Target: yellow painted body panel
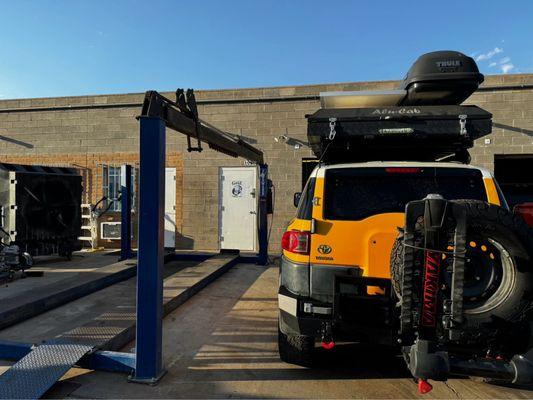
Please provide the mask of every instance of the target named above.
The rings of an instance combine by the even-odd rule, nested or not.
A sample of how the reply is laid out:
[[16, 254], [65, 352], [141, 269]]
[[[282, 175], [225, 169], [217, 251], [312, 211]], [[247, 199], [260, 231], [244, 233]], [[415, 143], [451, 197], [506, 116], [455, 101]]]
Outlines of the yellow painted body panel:
[[[326, 221], [323, 216], [324, 178], [316, 178], [312, 216], [315, 221], [315, 233], [311, 235], [310, 252], [309, 256], [290, 253], [283, 251], [284, 255], [291, 260], [296, 262], [326, 265], [356, 266], [362, 269], [364, 276], [390, 278], [390, 255], [393, 244], [398, 234], [398, 228], [404, 226], [404, 213], [388, 213], [375, 215], [359, 221]], [[484, 184], [486, 190], [488, 202], [497, 205], [501, 205], [495, 183], [492, 178], [483, 178]], [[311, 231], [311, 220], [293, 219], [289, 225], [287, 230], [294, 230]], [[331, 251], [326, 254], [320, 253], [318, 249], [323, 245], [329, 246]]]
[[[315, 188], [315, 202], [312, 215], [316, 222], [315, 226], [316, 231], [311, 238], [310, 263], [332, 265], [357, 266], [363, 269], [363, 276], [390, 278], [390, 255], [393, 243], [398, 234], [397, 228], [404, 225], [404, 213], [396, 213], [379, 214], [359, 221], [332, 221], [324, 220], [322, 209], [324, 193], [324, 178], [317, 178]], [[318, 249], [320, 245], [327, 245], [332, 249], [330, 253], [326, 255], [319, 253]]]
[[499, 197], [494, 180], [489, 178], [484, 178], [483, 180], [487, 196], [488, 202], [495, 205], [501, 206], [500, 198]]

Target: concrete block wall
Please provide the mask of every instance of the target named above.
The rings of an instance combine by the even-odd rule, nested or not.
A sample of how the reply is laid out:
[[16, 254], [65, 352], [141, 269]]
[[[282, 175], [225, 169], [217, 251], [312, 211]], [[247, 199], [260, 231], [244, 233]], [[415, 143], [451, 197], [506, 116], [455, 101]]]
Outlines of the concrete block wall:
[[[270, 244], [271, 251], [279, 250], [280, 237], [286, 225], [295, 214], [291, 195], [301, 187], [301, 159], [313, 156], [306, 146], [297, 150], [285, 143], [273, 141], [276, 136], [285, 135], [306, 143], [306, 114], [316, 111], [320, 106], [316, 98], [321, 91], [388, 89], [397, 87], [398, 81], [382, 81], [249, 89], [198, 91], [199, 111], [202, 118], [223, 130], [242, 135], [249, 143], [262, 149], [270, 169], [270, 176], [276, 188], [276, 204]], [[40, 99], [0, 100], [0, 161], [6, 155], [51, 155], [59, 162], [69, 154], [110, 154], [126, 152], [138, 153], [138, 124], [134, 117], [140, 113], [143, 94], [116, 95]], [[181, 154], [183, 162], [183, 176], [177, 188], [182, 203], [176, 208], [181, 212], [178, 240], [179, 248], [218, 250], [218, 169], [222, 166], [244, 165], [244, 161], [223, 155], [207, 148], [201, 153], [187, 153], [185, 137], [167, 130], [167, 152]], [[472, 151], [473, 163], [492, 170], [494, 154], [533, 153], [533, 74], [488, 76], [483, 86], [487, 88], [473, 95], [468, 102], [485, 108], [494, 114], [495, 129], [489, 145], [482, 138]], [[172, 99], [173, 93], [165, 93]]]
[[[492, 171], [494, 167], [494, 156], [505, 154], [533, 154], [533, 87], [533, 73], [523, 75], [509, 75], [489, 76], [485, 85], [512, 87], [508, 90], [486, 91], [477, 92], [467, 100], [466, 104], [475, 104], [493, 113], [493, 133], [488, 137], [479, 139], [471, 151], [472, 159], [472, 164], [484, 167]], [[490, 139], [490, 143], [485, 144], [485, 139]]]

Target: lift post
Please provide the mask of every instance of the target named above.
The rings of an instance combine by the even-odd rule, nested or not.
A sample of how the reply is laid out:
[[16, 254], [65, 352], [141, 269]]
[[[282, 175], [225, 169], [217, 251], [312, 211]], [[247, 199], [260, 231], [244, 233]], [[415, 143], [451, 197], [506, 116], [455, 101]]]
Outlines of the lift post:
[[263, 265], [268, 265], [268, 228], [267, 205], [269, 188], [268, 187], [268, 166], [262, 163], [259, 167], [259, 183], [260, 187], [259, 200], [259, 230], [258, 235], [259, 239], [259, 243], [258, 264]]
[[137, 284], [136, 362], [136, 368], [131, 380], [136, 382], [153, 384], [157, 382], [164, 373], [162, 362], [162, 350], [163, 268], [164, 226], [162, 222], [164, 218], [165, 158], [165, 146], [166, 140], [165, 123], [161, 118], [140, 116], [140, 161], [139, 220], [139, 234]]
[[[259, 264], [266, 265], [268, 261], [267, 239], [268, 235], [267, 222], [268, 170], [261, 151], [243, 141], [240, 137], [226, 133], [199, 119], [193, 90], [180, 90], [176, 92], [176, 101], [171, 100], [154, 91], [146, 92], [140, 119], [140, 167], [139, 190], [139, 233], [137, 287], [136, 366], [130, 380], [134, 382], [155, 384], [165, 373], [162, 363], [162, 325], [163, 283], [162, 274], [163, 262], [165, 162], [166, 127], [170, 128], [186, 135], [188, 139], [188, 151], [202, 151], [202, 141], [212, 149], [234, 157], [242, 157], [258, 164], [260, 169], [259, 228], [259, 240], [260, 250], [256, 260]], [[197, 143], [196, 147], [192, 147], [190, 138], [195, 138]]]
[[127, 164], [121, 165], [121, 244], [120, 261], [132, 258], [133, 254], [131, 246], [132, 228], [131, 218], [132, 206], [132, 196], [133, 192], [132, 183], [132, 166]]

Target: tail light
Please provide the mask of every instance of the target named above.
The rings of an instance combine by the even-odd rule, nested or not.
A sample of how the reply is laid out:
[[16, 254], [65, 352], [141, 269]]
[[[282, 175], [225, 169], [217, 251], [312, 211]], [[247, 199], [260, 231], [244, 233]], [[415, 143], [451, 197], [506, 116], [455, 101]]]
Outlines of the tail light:
[[310, 232], [306, 231], [300, 231], [292, 230], [284, 233], [281, 242], [283, 250], [293, 253], [300, 254], [309, 254]]
[[416, 174], [422, 172], [422, 168], [412, 167], [389, 167], [385, 168], [385, 171], [390, 174]]
[[520, 215], [530, 227], [533, 227], [533, 203], [529, 202], [527, 203], [518, 204], [514, 207], [513, 211], [515, 215]]

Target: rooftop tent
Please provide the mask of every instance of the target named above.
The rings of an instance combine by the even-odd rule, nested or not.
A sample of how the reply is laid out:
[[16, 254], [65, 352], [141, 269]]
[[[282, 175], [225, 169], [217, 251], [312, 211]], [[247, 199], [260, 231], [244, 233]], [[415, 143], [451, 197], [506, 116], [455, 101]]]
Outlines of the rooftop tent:
[[321, 109], [308, 117], [308, 129], [307, 133], [310, 146], [316, 156], [327, 162], [371, 161], [376, 160], [434, 161], [452, 155], [465, 155], [465, 151], [473, 146], [473, 141], [491, 132], [491, 114], [476, 106], [389, 106], [385, 107], [336, 109]]
[[321, 109], [308, 116], [308, 141], [315, 155], [327, 162], [386, 160], [415, 160], [426, 161], [454, 157], [459, 161], [468, 162], [469, 158], [467, 150], [473, 146], [473, 141], [490, 133], [492, 126], [490, 113], [476, 106], [464, 106], [458, 105], [476, 90], [483, 79], [473, 59], [461, 53], [452, 51], [439, 51], [422, 55], [412, 66], [398, 89], [370, 91], [321, 93]]

